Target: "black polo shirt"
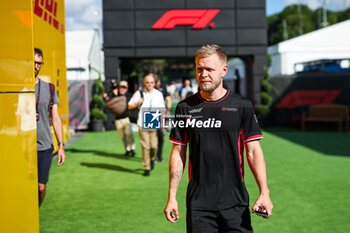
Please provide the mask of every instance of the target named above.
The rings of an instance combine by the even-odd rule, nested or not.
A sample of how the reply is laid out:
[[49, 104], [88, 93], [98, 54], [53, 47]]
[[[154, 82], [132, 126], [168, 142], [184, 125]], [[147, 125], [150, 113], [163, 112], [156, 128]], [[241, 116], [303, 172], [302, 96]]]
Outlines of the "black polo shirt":
[[187, 204], [188, 208], [201, 210], [219, 210], [229, 208], [235, 206], [249, 206], [249, 197], [244, 182], [244, 166], [243, 161], [244, 143], [253, 140], [261, 139], [262, 135], [251, 102], [229, 91], [221, 99], [214, 101], [208, 101], [203, 99], [198, 93], [180, 102], [177, 106], [174, 118], [172, 122], [173, 127], [169, 139], [174, 143], [185, 145], [189, 142], [189, 176], [190, 180], [187, 192]]

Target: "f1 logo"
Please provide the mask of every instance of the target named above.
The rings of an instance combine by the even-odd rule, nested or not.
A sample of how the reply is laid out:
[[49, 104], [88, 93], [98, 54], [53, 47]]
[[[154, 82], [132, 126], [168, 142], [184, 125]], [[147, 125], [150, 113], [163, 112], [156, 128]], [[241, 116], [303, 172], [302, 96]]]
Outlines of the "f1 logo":
[[[152, 29], [172, 29], [179, 25], [193, 25], [192, 28], [195, 29], [202, 29], [221, 11], [217, 9], [203, 10], [196, 9], [198, 10], [170, 10], [163, 14], [152, 27]], [[214, 28], [216, 24], [211, 23], [209, 28]]]

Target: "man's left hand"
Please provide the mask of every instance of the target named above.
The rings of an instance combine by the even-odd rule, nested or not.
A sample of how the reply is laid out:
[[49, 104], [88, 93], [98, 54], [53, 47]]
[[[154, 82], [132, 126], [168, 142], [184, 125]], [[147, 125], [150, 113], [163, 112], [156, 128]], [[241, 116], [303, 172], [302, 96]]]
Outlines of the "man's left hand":
[[57, 166], [59, 166], [63, 164], [64, 163], [66, 158], [64, 148], [65, 147], [61, 146], [60, 147], [58, 151], [58, 162]]
[[265, 218], [270, 218], [272, 213], [273, 205], [270, 198], [269, 194], [261, 194], [255, 203], [252, 209], [252, 213], [254, 213], [257, 207], [259, 207], [259, 206], [267, 210], [268, 216]]

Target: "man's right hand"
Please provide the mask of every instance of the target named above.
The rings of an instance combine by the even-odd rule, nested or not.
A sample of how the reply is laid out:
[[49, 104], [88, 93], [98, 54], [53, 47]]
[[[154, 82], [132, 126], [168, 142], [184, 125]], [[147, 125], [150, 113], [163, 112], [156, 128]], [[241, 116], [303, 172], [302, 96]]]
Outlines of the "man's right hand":
[[176, 220], [179, 219], [178, 206], [177, 201], [175, 200], [171, 201], [168, 201], [167, 205], [164, 211], [166, 217], [169, 222], [175, 223]]

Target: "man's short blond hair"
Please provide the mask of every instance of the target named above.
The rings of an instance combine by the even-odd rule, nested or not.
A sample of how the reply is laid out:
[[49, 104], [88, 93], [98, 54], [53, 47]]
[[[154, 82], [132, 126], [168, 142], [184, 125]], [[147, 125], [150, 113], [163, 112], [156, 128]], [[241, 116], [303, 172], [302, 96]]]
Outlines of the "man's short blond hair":
[[195, 59], [196, 59], [197, 62], [197, 59], [201, 58], [205, 58], [210, 56], [214, 54], [217, 54], [220, 60], [226, 64], [227, 60], [227, 55], [224, 49], [221, 47], [217, 45], [213, 44], [209, 45], [204, 45], [198, 50], [197, 50]]

